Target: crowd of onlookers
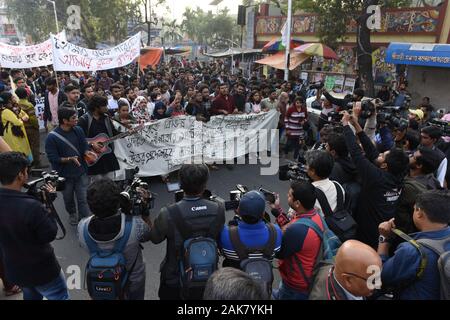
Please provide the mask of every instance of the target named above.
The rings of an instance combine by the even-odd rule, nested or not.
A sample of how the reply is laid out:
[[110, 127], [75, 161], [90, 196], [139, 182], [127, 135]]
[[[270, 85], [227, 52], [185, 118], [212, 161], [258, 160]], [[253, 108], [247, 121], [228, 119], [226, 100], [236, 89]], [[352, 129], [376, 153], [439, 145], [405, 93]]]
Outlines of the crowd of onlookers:
[[[37, 97], [44, 97], [43, 121], [48, 134], [44, 147], [51, 166], [67, 179], [63, 198], [72, 225], [78, 225], [80, 243], [93, 255], [92, 245], [110, 251], [125, 236], [123, 254], [129, 277], [122, 299], [143, 299], [145, 294], [145, 266], [140, 247], [140, 242], [167, 243], [167, 254], [161, 265], [160, 299], [268, 299], [315, 299], [338, 300], [385, 299], [393, 296], [398, 299], [441, 299], [448, 288], [449, 275], [438, 268], [447, 263], [450, 246], [450, 195], [448, 191], [450, 146], [443, 128], [428, 122], [438, 116], [427, 97], [418, 108], [405, 109], [399, 122], [381, 120], [379, 101], [369, 113], [364, 106], [364, 91], [360, 89], [340, 100], [322, 88], [313, 93], [302, 80], [284, 81], [252, 74], [248, 79], [239, 74], [230, 74], [220, 62], [206, 63], [171, 60], [166, 64], [139, 74], [132, 67], [96, 73], [58, 73], [57, 77], [48, 69], [2, 71], [0, 82], [0, 95], [2, 134], [0, 141], [0, 191], [0, 246], [2, 253], [0, 272], [7, 295], [23, 291], [25, 299], [65, 299], [69, 297], [59, 265], [50, 245], [56, 234], [56, 223], [36, 201], [20, 192], [28, 178], [27, 171], [30, 166], [43, 167], [38, 119], [34, 106]], [[266, 196], [255, 190], [242, 196], [234, 221], [226, 222], [222, 205], [202, 197], [209, 175], [208, 166], [199, 165], [185, 166], [178, 172], [185, 199], [163, 209], [153, 222], [147, 216], [128, 218], [119, 212], [121, 189], [109, 178], [119, 166], [113, 152], [89, 168], [83, 158], [101, 147], [85, 140], [103, 132], [111, 137], [138, 124], [185, 115], [195, 116], [198, 121], [207, 121], [214, 115], [258, 113], [276, 110], [281, 114], [278, 127], [286, 158], [293, 151], [293, 159], [300, 162], [305, 176], [292, 183], [286, 195], [290, 210], [282, 210], [278, 194], [270, 204], [274, 223], [266, 216]], [[213, 239], [224, 258], [223, 266], [197, 288], [185, 279], [180, 283], [180, 265], [187, 240], [199, 235]], [[281, 279], [278, 290], [259, 285], [250, 275], [248, 264], [259, 260], [258, 270], [276, 258]], [[401, 84], [395, 93], [384, 87], [378, 94], [378, 99], [403, 108], [407, 99], [406, 85]], [[308, 114], [306, 98], [316, 96], [314, 103], [321, 111], [318, 122], [314, 123]], [[378, 267], [380, 286], [369, 286]], [[339, 238], [333, 250], [330, 232]], [[319, 128], [319, 135], [315, 137], [313, 127]], [[355, 232], [347, 238], [351, 225]]]

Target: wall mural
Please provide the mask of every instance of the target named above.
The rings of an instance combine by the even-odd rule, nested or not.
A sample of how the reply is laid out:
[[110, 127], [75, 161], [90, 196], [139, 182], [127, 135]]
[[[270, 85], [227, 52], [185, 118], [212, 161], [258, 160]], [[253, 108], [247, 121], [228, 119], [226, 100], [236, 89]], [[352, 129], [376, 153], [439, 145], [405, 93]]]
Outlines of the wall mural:
[[[405, 9], [404, 11], [386, 11], [382, 18], [382, 29], [378, 32], [418, 32], [433, 33], [437, 32], [439, 21], [439, 10], [434, 9], [418, 10]], [[286, 19], [280, 16], [272, 17], [257, 17], [256, 30], [256, 34], [280, 34], [282, 28]], [[293, 34], [313, 33], [317, 32], [317, 16], [313, 15], [298, 15], [293, 17], [293, 26], [292, 30]], [[347, 28], [348, 33], [354, 33], [357, 29], [357, 23], [353, 19], [349, 24]]]

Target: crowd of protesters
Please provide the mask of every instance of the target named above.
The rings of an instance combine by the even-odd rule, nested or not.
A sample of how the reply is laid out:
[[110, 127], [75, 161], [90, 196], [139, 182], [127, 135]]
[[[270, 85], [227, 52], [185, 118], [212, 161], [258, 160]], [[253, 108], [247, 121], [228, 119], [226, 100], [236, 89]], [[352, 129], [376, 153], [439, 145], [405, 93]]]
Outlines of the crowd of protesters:
[[[29, 167], [41, 168], [46, 165], [42, 158], [38, 118], [34, 106], [37, 97], [44, 97], [44, 111], [42, 118], [47, 133], [45, 150], [50, 166], [66, 178], [66, 188], [62, 195], [72, 225], [78, 225], [81, 244], [89, 250], [89, 241], [83, 236], [86, 230], [97, 244], [105, 250], [112, 247], [130, 223], [131, 230], [124, 254], [131, 275], [125, 298], [143, 300], [145, 292], [145, 265], [138, 244], [148, 241], [158, 243], [167, 240], [167, 255], [161, 268], [160, 299], [260, 299], [269, 298], [295, 300], [314, 299], [341, 300], [384, 299], [392, 292], [397, 299], [440, 299], [445, 289], [445, 272], [438, 271], [439, 257], [450, 251], [450, 196], [448, 192], [450, 145], [444, 129], [428, 122], [435, 118], [449, 119], [450, 115], [439, 115], [430, 104], [430, 98], [424, 98], [421, 106], [404, 110], [404, 122], [394, 123], [377, 118], [379, 101], [373, 103], [375, 108], [368, 114], [363, 106], [364, 90], [358, 89], [343, 99], [338, 99], [324, 89], [311, 89], [301, 80], [285, 81], [252, 73], [249, 77], [230, 73], [222, 61], [206, 62], [172, 59], [165, 64], [139, 73], [132, 67], [94, 73], [57, 73], [45, 68], [1, 71], [0, 95], [2, 134], [0, 144], [0, 212], [0, 273], [6, 295], [16, 294], [23, 290], [25, 299], [68, 299], [69, 295], [50, 244], [56, 237], [56, 224], [33, 199], [20, 193], [27, 180]], [[270, 223], [265, 215], [266, 199], [258, 190], [244, 195], [236, 212], [238, 219], [225, 226], [224, 208], [202, 197], [209, 175], [208, 165], [183, 166], [179, 174], [185, 197], [178, 204], [163, 209], [153, 223], [148, 217], [135, 217], [131, 223], [119, 210], [120, 188], [111, 180], [120, 166], [113, 152], [89, 168], [83, 157], [102, 147], [86, 140], [102, 132], [111, 137], [136, 125], [187, 114], [207, 123], [211, 116], [268, 112], [275, 109], [280, 113], [279, 128], [285, 157], [301, 162], [308, 178], [293, 182], [286, 194], [290, 210], [282, 210], [278, 195], [271, 204], [276, 224]], [[224, 258], [223, 268], [214, 273], [206, 285], [185, 295], [179, 283], [179, 248], [185, 240], [198, 233], [214, 238]], [[324, 213], [339, 214], [347, 211], [358, 226], [351, 240], [345, 239], [326, 270], [317, 268], [323, 253], [324, 232], [330, 228], [325, 222]], [[242, 270], [243, 259], [278, 259], [281, 281], [278, 289], [265, 291]], [[401, 84], [396, 92], [384, 86], [376, 97], [387, 103], [403, 108], [408, 96], [405, 84]], [[374, 290], [367, 286], [370, 266], [380, 267], [383, 290]], [[309, 118], [306, 100], [313, 95], [321, 113], [317, 124]], [[424, 245], [419, 251], [415, 244], [428, 241], [441, 241], [444, 254]], [[47, 270], [37, 278], [29, 274], [42, 269]], [[403, 243], [397, 233], [413, 237]], [[319, 127], [319, 135], [315, 136], [313, 127]], [[192, 211], [204, 211], [203, 215], [194, 215]], [[329, 116], [335, 112], [339, 114], [338, 118]], [[425, 255], [428, 265], [422, 266]]]

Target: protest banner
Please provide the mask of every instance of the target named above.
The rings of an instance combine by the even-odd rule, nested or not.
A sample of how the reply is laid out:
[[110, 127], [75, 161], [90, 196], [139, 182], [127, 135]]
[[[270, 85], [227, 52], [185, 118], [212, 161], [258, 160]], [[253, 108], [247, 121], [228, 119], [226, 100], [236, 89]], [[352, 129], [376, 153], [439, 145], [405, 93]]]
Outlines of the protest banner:
[[140, 44], [141, 34], [139, 33], [113, 48], [102, 50], [93, 50], [81, 47], [60, 39], [54, 36], [51, 37], [53, 54], [53, 63], [55, 71], [92, 71], [107, 70], [122, 67], [131, 63], [140, 55]]
[[121, 165], [121, 169], [140, 167], [139, 176], [155, 176], [167, 174], [180, 168], [183, 163], [219, 163], [244, 156], [250, 152], [263, 152], [269, 150], [274, 141], [274, 136], [270, 134], [270, 130], [277, 128], [279, 113], [272, 109], [270, 112], [257, 114], [243, 115], [215, 116], [207, 123], [196, 121], [194, 117], [186, 116], [164, 119], [147, 125], [136, 134], [115, 142], [115, 153]]
[[44, 102], [45, 98], [43, 97], [36, 97], [35, 101], [36, 101], [35, 109], [36, 117], [38, 118], [39, 124], [39, 129], [41, 130], [45, 129], [44, 124], [43, 116], [44, 112]]
[[[22, 69], [46, 66], [53, 64], [52, 47], [51, 39], [39, 44], [28, 46], [14, 46], [3, 43], [0, 43], [0, 67], [5, 68]], [[65, 30], [59, 34], [55, 36], [59, 39], [66, 39]]]

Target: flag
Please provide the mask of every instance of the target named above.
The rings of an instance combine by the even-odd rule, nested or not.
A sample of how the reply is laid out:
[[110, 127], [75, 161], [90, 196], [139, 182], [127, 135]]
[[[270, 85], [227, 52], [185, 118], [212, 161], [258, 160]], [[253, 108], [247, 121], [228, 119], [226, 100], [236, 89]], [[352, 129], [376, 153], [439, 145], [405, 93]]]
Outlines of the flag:
[[282, 37], [281, 41], [283, 46], [286, 47], [289, 42], [288, 35], [287, 21], [286, 21], [281, 31]]

